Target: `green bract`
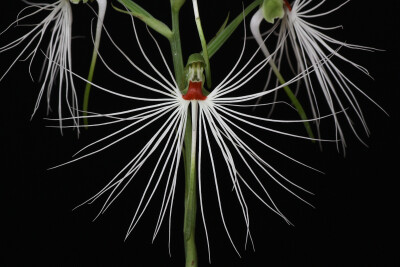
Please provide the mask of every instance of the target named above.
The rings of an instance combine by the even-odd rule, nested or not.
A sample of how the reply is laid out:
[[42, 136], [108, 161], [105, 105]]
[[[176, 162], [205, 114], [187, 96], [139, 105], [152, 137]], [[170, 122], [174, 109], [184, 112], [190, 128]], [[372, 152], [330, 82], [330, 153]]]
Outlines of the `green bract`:
[[261, 6], [263, 13], [264, 18], [267, 22], [272, 23], [274, 23], [275, 18], [283, 18], [284, 14], [284, 8], [283, 6], [284, 4], [282, 0], [264, 0], [262, 6]]

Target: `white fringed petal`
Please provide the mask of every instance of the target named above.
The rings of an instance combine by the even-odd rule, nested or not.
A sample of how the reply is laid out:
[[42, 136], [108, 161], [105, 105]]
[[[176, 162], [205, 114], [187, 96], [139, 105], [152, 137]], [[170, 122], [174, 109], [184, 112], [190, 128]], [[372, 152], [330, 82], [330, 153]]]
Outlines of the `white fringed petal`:
[[[45, 37], [48, 36], [49, 42], [45, 51], [45, 62], [44, 62], [41, 75], [42, 83], [37, 99], [32, 116], [35, 114], [44, 95], [46, 99], [48, 112], [51, 110], [50, 99], [54, 89], [57, 88], [57, 93], [58, 105], [57, 110], [59, 118], [60, 127], [62, 130], [62, 117], [63, 105], [66, 105], [70, 115], [76, 116], [78, 108], [78, 101], [72, 75], [68, 70], [72, 68], [71, 47], [71, 40], [72, 12], [69, 0], [59, 0], [52, 4], [40, 3], [26, 2], [29, 6], [25, 8], [20, 12], [19, 16], [2, 34], [9, 30], [11, 26], [21, 24], [33, 27], [30, 31], [17, 39], [0, 48], [0, 54], [18, 47], [23, 48], [18, 55], [6, 71], [0, 78], [0, 82], [18, 60], [30, 58], [29, 73], [33, 62], [37, 55]], [[46, 17], [38, 23], [28, 23], [28, 21], [43, 13], [48, 13]], [[74, 120], [75, 125], [78, 125], [78, 120]], [[29, 11], [30, 13], [24, 14]]]

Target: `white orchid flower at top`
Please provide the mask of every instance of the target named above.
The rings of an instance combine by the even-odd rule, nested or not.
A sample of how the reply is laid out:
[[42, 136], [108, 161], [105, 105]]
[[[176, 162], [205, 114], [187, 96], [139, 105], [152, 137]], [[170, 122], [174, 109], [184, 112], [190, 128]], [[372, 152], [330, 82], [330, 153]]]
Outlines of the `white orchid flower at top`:
[[[53, 3], [37, 3], [25, 1], [29, 6], [25, 7], [20, 13], [18, 17], [2, 34], [13, 26], [27, 25], [33, 28], [29, 32], [4, 46], [0, 47], [0, 54], [17, 47], [22, 47], [22, 51], [18, 55], [6, 71], [0, 78], [0, 82], [18, 60], [30, 58], [29, 71], [32, 78], [31, 69], [32, 63], [36, 55], [39, 53], [40, 45], [47, 34], [50, 38], [45, 53], [48, 58], [43, 64], [41, 76], [43, 80], [37, 99], [32, 116], [36, 113], [43, 96], [45, 93], [48, 107], [48, 112], [51, 110], [50, 99], [55, 86], [59, 87], [58, 92], [58, 112], [61, 126], [62, 110], [63, 101], [65, 101], [71, 115], [77, 114], [78, 102], [74, 84], [71, 74], [67, 70], [72, 68], [71, 49], [71, 38], [72, 12], [69, 0], [59, 0]], [[33, 17], [39, 16], [43, 13], [48, 13], [46, 17], [38, 23], [28, 23], [27, 20]], [[26, 15], [26, 11], [32, 11]], [[79, 122], [75, 121], [76, 125]]]
[[[239, 58], [229, 74], [208, 94], [204, 89], [204, 63], [198, 55], [189, 60], [187, 79], [187, 91], [181, 92], [156, 41], [156, 45], [171, 78], [166, 78], [148, 58], [141, 45], [132, 19], [136, 39], [142, 54], [154, 72], [155, 77], [137, 66], [114, 42], [106, 30], [105, 32], [113, 44], [127, 62], [157, 86], [150, 86], [136, 81], [122, 75], [107, 64], [99, 52], [99, 57], [108, 70], [118, 78], [154, 94], [152, 98], [141, 97], [124, 94], [90, 83], [96, 88], [115, 96], [132, 101], [134, 108], [107, 114], [91, 113], [87, 116], [73, 117], [68, 119], [77, 120], [83, 117], [89, 118], [91, 122], [88, 127], [125, 124], [118, 130], [86, 146], [77, 153], [78, 157], [57, 167], [77, 161], [100, 152], [130, 137], [139, 135], [150, 128], [154, 129], [150, 136], [147, 131], [142, 149], [133, 153], [133, 157], [111, 180], [104, 188], [83, 204], [91, 204], [102, 196], [107, 197], [98, 215], [103, 214], [132, 181], [144, 178], [147, 183], [125, 237], [129, 236], [143, 215], [157, 190], [162, 191], [163, 195], [160, 211], [152, 239], [156, 237], [167, 216], [169, 224], [169, 240], [171, 236], [172, 211], [176, 187], [178, 182], [178, 174], [184, 142], [186, 150], [190, 148], [192, 154], [189, 160], [184, 158], [184, 163], [192, 165], [191, 171], [195, 171], [198, 179], [188, 185], [194, 192], [198, 186], [201, 215], [208, 247], [210, 251], [205, 212], [202, 204], [210, 198], [202, 196], [203, 187], [213, 185], [216, 191], [218, 208], [224, 228], [235, 251], [239, 254], [229, 231], [229, 222], [225, 219], [219, 185], [221, 177], [227, 177], [232, 184], [233, 190], [240, 205], [246, 231], [246, 241], [251, 240], [250, 227], [250, 218], [245, 197], [244, 190], [250, 192], [272, 211], [290, 224], [273, 200], [266, 183], [267, 177], [294, 196], [308, 204], [298, 193], [309, 191], [292, 182], [267, 162], [263, 156], [248, 144], [243, 136], [269, 150], [302, 165], [306, 166], [268, 144], [254, 132], [260, 130], [295, 137], [309, 139], [273, 129], [269, 124], [276, 123], [304, 122], [268, 119], [248, 114], [243, 111], [251, 101], [279, 89], [279, 87], [267, 91], [250, 94], [240, 94], [246, 84], [254, 78], [268, 63], [270, 57], [264, 59], [251, 67], [258, 50], [243, 67], [239, 67], [245, 48], [245, 41]], [[224, 168], [228, 176], [218, 175], [216, 154], [222, 154]], [[211, 166], [206, 169], [212, 171], [212, 178], [204, 177], [204, 166]], [[186, 129], [191, 129], [191, 140], [185, 140]], [[246, 166], [246, 170], [240, 170], [236, 167], [239, 161]], [[141, 176], [145, 170], [151, 170], [151, 176]], [[303, 77], [299, 75], [288, 82], [294, 82]], [[205, 153], [209, 154], [210, 161], [204, 162]], [[196, 202], [196, 193], [191, 201]], [[63, 127], [77, 127], [75, 124]], [[190, 115], [191, 125], [187, 123]]]
[[[13, 26], [26, 26], [33, 27], [29, 31], [10, 43], [0, 47], [0, 54], [18, 47], [22, 47], [21, 51], [8, 68], [0, 77], [0, 82], [15, 64], [18, 60], [25, 60], [30, 58], [29, 72], [33, 81], [31, 70], [33, 62], [39, 51], [44, 38], [49, 37], [49, 42], [45, 51], [45, 58], [42, 69], [41, 77], [43, 81], [39, 92], [32, 116], [33, 117], [39, 107], [43, 95], [46, 95], [47, 107], [47, 112], [51, 112], [51, 96], [55, 87], [58, 87], [58, 112], [60, 127], [62, 130], [63, 106], [64, 100], [70, 115], [76, 117], [78, 114], [78, 99], [73, 79], [73, 75], [68, 71], [72, 69], [71, 44], [72, 34], [71, 36], [73, 18], [72, 14], [71, 3], [78, 4], [80, 0], [59, 0], [52, 3], [39, 3], [23, 1], [29, 5], [23, 9], [19, 14], [17, 19], [3, 31], [0, 35], [2, 35]], [[101, 30], [107, 2], [106, 0], [98, 0], [99, 8], [99, 18], [97, 28]], [[37, 23], [28, 22], [28, 20], [42, 15], [43, 13], [47, 13], [44, 19]], [[97, 50], [99, 43], [101, 31], [97, 30], [97, 36], [95, 44]], [[79, 125], [79, 120], [74, 120], [75, 125]], [[82, 1], [86, 4], [87, 0]]]
[[[279, 0], [284, 11], [283, 17], [276, 22], [280, 23], [277, 44], [284, 43], [273, 57], [272, 64], [275, 71], [279, 72], [283, 55], [285, 54], [293, 71], [297, 73], [305, 72], [310, 66], [314, 66], [312, 75], [305, 75], [303, 79], [314, 118], [320, 117], [320, 107], [326, 103], [334, 119], [336, 139], [341, 140], [342, 150], [345, 151], [346, 145], [345, 137], [338, 116], [344, 116], [356, 137], [363, 143], [354, 126], [349, 112], [353, 111], [361, 123], [367, 135], [369, 131], [361, 108], [358, 103], [355, 93], [358, 93], [366, 97], [380, 108], [384, 110], [369, 97], [354, 83], [340, 69], [331, 59], [339, 59], [355, 67], [369, 76], [368, 70], [341, 55], [339, 51], [341, 47], [369, 51], [375, 51], [376, 49], [347, 43], [336, 40], [323, 33], [343, 26], [329, 27], [324, 27], [313, 24], [309, 19], [329, 15], [350, 1], [343, 3], [331, 10], [320, 13], [314, 12], [327, 1], [296, 0], [291, 4], [286, 0]], [[271, 54], [263, 43], [260, 31], [260, 24], [264, 20], [262, 8], [253, 15], [251, 23], [251, 31], [258, 44], [262, 46], [262, 50], [267, 57]], [[290, 47], [295, 57], [295, 61], [290, 59]], [[267, 83], [272, 79], [270, 71]], [[320, 127], [317, 121], [318, 133]], [[319, 89], [323, 94], [317, 92]], [[339, 141], [337, 145], [339, 150]], [[276, 66], [273, 62], [277, 62]]]

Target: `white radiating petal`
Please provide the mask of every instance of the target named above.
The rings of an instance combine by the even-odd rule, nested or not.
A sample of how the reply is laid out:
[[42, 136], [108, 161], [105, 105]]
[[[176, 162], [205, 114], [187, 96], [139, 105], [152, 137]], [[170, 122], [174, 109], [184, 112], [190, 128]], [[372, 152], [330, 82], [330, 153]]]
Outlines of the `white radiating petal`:
[[[63, 105], [65, 104], [69, 114], [73, 119], [75, 125], [79, 125], [79, 120], [76, 118], [78, 114], [78, 101], [72, 75], [68, 70], [72, 68], [71, 45], [71, 40], [72, 12], [69, 0], [59, 0], [52, 4], [25, 2], [30, 5], [22, 10], [17, 19], [10, 26], [23, 24], [32, 27], [28, 32], [17, 39], [5, 45], [0, 47], [0, 54], [15, 48], [20, 47], [21, 51], [6, 71], [0, 78], [0, 82], [18, 60], [30, 58], [29, 67], [30, 74], [33, 61], [38, 54], [40, 48], [46, 35], [50, 38], [45, 51], [46, 59], [41, 74], [41, 80], [42, 84], [39, 92], [32, 116], [35, 114], [40, 105], [42, 99], [45, 94], [46, 97], [48, 113], [51, 109], [51, 103], [50, 99], [56, 89], [57, 99], [58, 99], [57, 110], [60, 129], [62, 129]], [[27, 22], [32, 19], [43, 13], [47, 13], [46, 17], [38, 23]], [[30, 13], [23, 15], [29, 11]]]
[[[74, 159], [61, 165], [70, 163], [104, 151], [109, 147], [132, 141], [141, 140], [141, 148], [132, 152], [131, 158], [127, 160], [122, 169], [96, 194], [82, 204], [90, 204], [102, 197], [106, 198], [97, 216], [103, 214], [125, 190], [127, 186], [142, 177], [142, 173], [147, 169], [151, 172], [145, 177], [146, 181], [139, 200], [134, 209], [133, 216], [126, 234], [126, 238], [132, 233], [158, 192], [162, 196], [152, 240], [156, 238], [164, 222], [168, 219], [169, 235], [169, 244], [171, 240], [172, 211], [178, 178], [187, 120], [190, 112], [188, 107], [192, 107], [192, 142], [192, 147], [198, 146], [196, 150], [200, 213], [205, 233], [210, 262], [211, 258], [211, 246], [208, 234], [207, 212], [204, 204], [211, 199], [203, 195], [206, 188], [214, 188], [216, 193], [216, 205], [225, 231], [234, 250], [240, 255], [230, 228], [230, 221], [224, 211], [223, 187], [228, 183], [240, 207], [238, 212], [243, 221], [245, 246], [250, 242], [254, 246], [250, 229], [251, 223], [246, 192], [251, 194], [275, 214], [282, 218], [286, 223], [292, 224], [278, 207], [278, 203], [274, 201], [268, 181], [271, 181], [293, 196], [310, 205], [300, 193], [312, 194], [308, 190], [293, 182], [279, 170], [267, 161], [266, 156], [269, 152], [283, 157], [305, 167], [311, 168], [267, 143], [263, 135], [259, 136], [253, 130], [269, 132], [294, 138], [308, 138], [284, 132], [273, 127], [279, 124], [305, 122], [301, 120], [281, 120], [265, 118], [246, 113], [246, 107], [252, 107], [251, 101], [260, 97], [280, 90], [284, 85], [277, 86], [264, 92], [248, 93], [245, 87], [267, 66], [271, 58], [282, 58], [281, 47], [262, 60], [257, 60], [256, 55], [262, 47], [259, 47], [245, 63], [241, 62], [245, 51], [245, 39], [238, 59], [231, 70], [205, 100], [184, 100], [155, 38], [151, 36], [155, 42], [172, 82], [165, 77], [146, 55], [144, 50], [148, 48], [141, 45], [133, 22], [132, 24], [141, 53], [154, 73], [146, 72], [134, 63], [115, 43], [106, 29], [104, 30], [115, 48], [132, 67], [150, 81], [157, 84], [152, 87], [121, 75], [116, 69], [109, 65], [99, 52], [101, 61], [113, 76], [134, 86], [146, 90], [154, 95], [144, 99], [133, 94], [121, 94], [116, 88], [112, 90], [92, 83], [95, 88], [109, 94], [113, 97], [132, 101], [132, 109], [121, 110], [104, 114], [89, 112], [85, 116], [80, 114], [61, 120], [67, 122], [89, 117], [93, 122], [88, 127], [114, 126], [118, 128], [111, 133], [87, 145], [77, 152]], [[311, 67], [305, 65], [301, 72], [286, 83], [291, 84], [303, 79], [305, 75], [314, 71]], [[143, 138], [133, 139], [147, 130], [151, 133]], [[204, 166], [208, 166], [212, 177], [207, 177]], [[68, 70], [66, 74], [71, 74], [87, 82], [85, 79]], [[281, 41], [290, 40], [288, 33]], [[205, 163], [204, 159], [208, 152], [209, 160]], [[266, 148], [266, 153], [259, 152], [261, 148]], [[220, 178], [227, 177], [227, 183]], [[193, 115], [198, 110], [198, 117]], [[215, 166], [222, 166], [222, 171]], [[308, 121], [316, 121], [319, 117]], [[256, 143], [259, 147], [252, 147]], [[246, 167], [239, 170], [239, 166]], [[226, 172], [222, 176], [219, 172]]]

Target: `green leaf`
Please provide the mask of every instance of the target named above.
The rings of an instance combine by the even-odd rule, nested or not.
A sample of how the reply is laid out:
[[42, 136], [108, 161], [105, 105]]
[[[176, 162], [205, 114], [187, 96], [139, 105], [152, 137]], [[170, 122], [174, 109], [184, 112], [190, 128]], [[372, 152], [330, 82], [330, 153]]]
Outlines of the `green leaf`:
[[266, 21], [273, 24], [275, 19], [279, 18], [283, 18], [284, 14], [284, 5], [283, 0], [264, 0], [263, 4], [262, 5], [262, 10], [264, 18]]
[[246, 8], [245, 8], [243, 12], [238, 15], [231, 23], [220, 32], [218, 36], [217, 36], [208, 43], [207, 46], [208, 53], [210, 58], [217, 52], [232, 34], [241, 23], [243, 20], [245, 16], [246, 16], [257, 7], [262, 3], [262, 0], [255, 0], [255, 1]]
[[229, 12], [224, 22], [215, 35], [210, 41], [209, 43], [213, 42], [222, 32], [225, 28], [229, 20], [230, 14]]
[[199, 63], [204, 67], [206, 63], [205, 62], [204, 57], [199, 53], [194, 53], [189, 56], [187, 61], [186, 68], [188, 68], [188, 66], [192, 64]]
[[149, 27], [153, 29], [170, 40], [171, 39], [173, 34], [169, 27], [167, 25], [153, 17], [153, 16], [140, 6], [134, 2], [130, 0], [118, 0], [118, 2], [128, 8], [130, 12], [118, 8], [114, 6], [112, 7], [115, 9], [120, 12], [130, 14], [146, 23]]

